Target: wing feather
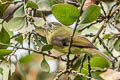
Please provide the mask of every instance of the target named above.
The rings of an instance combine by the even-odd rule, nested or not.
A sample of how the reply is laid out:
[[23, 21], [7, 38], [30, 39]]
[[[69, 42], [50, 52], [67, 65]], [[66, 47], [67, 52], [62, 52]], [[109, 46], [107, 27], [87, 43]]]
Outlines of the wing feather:
[[[72, 46], [76, 47], [85, 48], [92, 48], [97, 49], [88, 39], [82, 36], [75, 36], [74, 35], [73, 40]], [[68, 37], [63, 36], [65, 37], [56, 37], [52, 39], [52, 43], [53, 45], [62, 46], [69, 46], [70, 42], [71, 36], [66, 36]]]

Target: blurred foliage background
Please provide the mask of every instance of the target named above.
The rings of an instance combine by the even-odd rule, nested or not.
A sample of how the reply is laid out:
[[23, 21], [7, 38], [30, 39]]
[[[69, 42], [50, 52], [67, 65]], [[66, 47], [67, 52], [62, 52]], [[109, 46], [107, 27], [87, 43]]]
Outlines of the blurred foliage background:
[[[71, 80], [85, 80], [92, 79], [103, 80], [107, 77], [100, 77], [100, 73], [101, 74], [107, 71], [107, 69], [112, 69], [119, 72], [115, 74], [117, 75], [119, 74], [120, 66], [119, 62], [120, 50], [120, 5], [119, 7], [120, 2], [118, 1], [113, 1], [107, 2], [103, 0], [99, 2], [100, 1], [96, 2], [96, 0], [89, 2], [84, 5], [84, 7], [82, 5], [84, 1], [85, 0], [1, 0], [0, 3], [0, 80], [57, 80], [57, 76], [60, 80], [67, 80], [70, 75]], [[114, 64], [109, 63], [107, 60], [100, 56], [96, 54], [91, 56], [91, 60], [90, 61], [86, 59], [84, 55], [78, 55], [76, 58], [74, 55], [70, 55], [70, 59], [74, 61], [71, 62], [73, 63], [71, 67], [73, 69], [70, 72], [66, 70], [66, 60], [67, 58], [65, 54], [61, 57], [61, 53], [55, 50], [54, 50], [52, 46], [47, 44], [44, 32], [40, 27], [47, 23], [48, 22], [56, 22], [61, 23], [74, 29], [76, 22], [76, 21], [80, 16], [80, 21], [78, 21], [77, 30], [79, 34], [87, 37], [99, 50], [103, 52], [107, 55], [111, 57], [115, 60]], [[82, 6], [83, 8], [87, 5], [92, 5], [92, 7], [89, 7], [84, 9], [79, 12], [79, 10]], [[116, 76], [111, 75], [113, 76], [109, 76], [106, 80], [109, 80], [109, 77], [115, 78]], [[55, 4], [60, 4], [56, 8]], [[54, 4], [55, 8], [53, 9], [52, 5], [53, 6]], [[117, 79], [120, 79], [118, 76]], [[68, 4], [67, 6], [64, 4]], [[76, 10], [76, 14], [74, 13]], [[116, 79], [111, 79], [114, 80]]]

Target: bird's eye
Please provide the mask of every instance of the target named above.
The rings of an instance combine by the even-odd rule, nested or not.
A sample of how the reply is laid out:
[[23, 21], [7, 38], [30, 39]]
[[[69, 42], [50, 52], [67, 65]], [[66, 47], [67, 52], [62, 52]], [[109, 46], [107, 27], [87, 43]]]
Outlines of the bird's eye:
[[50, 28], [51, 26], [52, 28], [52, 24], [48, 24]]

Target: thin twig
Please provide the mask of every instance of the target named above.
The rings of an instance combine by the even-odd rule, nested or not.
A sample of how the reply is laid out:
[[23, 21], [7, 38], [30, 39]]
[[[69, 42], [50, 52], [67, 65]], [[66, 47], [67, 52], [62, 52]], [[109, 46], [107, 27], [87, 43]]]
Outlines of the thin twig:
[[[46, 53], [41, 52], [36, 50], [31, 49], [22, 47], [12, 46], [10, 44], [6, 44], [0, 43], [0, 45], [5, 45], [13, 48], [20, 49], [27, 50], [40, 54], [47, 56], [52, 58], [57, 59], [59, 60], [60, 58], [55, 56], [50, 55]], [[66, 60], [61, 58], [62, 59], [61, 60], [66, 62]]]
[[[86, 29], [91, 27], [93, 25], [98, 23], [98, 21], [94, 21], [96, 22], [93, 22], [83, 28], [77, 31], [80, 32]], [[99, 21], [100, 22], [103, 20]]]
[[[92, 77], [91, 70], [90, 60], [90, 56], [89, 55], [87, 56], [88, 62], [88, 76], [91, 77]], [[90, 80], [90, 79], [89, 78], [89, 80]]]
[[111, 54], [111, 50], [110, 52], [109, 50], [105, 44], [99, 36], [98, 38], [100, 42], [107, 51], [114, 59], [115, 61], [112, 62], [112, 66], [113, 70], [115, 67], [115, 63], [113, 62], [118, 61], [116, 57], [114, 57], [112, 53]]
[[103, 68], [105, 69], [99, 69], [91, 70], [91, 72], [103, 72], [107, 71], [107, 68]]
[[81, 61], [80, 68], [80, 73], [83, 67], [84, 62], [85, 62], [87, 55], [86, 53]]
[[[77, 20], [75, 25], [75, 27], [73, 31], [72, 36], [71, 36], [70, 45], [68, 50], [68, 55], [67, 55], [68, 62], [67, 62], [67, 69], [69, 69], [69, 56], [71, 52], [71, 47], [72, 47], [73, 38], [77, 28], [78, 22], [79, 22], [79, 18]], [[81, 5], [80, 12], [81, 12], [80, 14], [82, 13], [82, 9], [86, 0], [83, 1], [82, 5]], [[79, 16], [80, 17], [80, 16]]]
[[77, 7], [80, 7], [80, 4], [75, 2], [71, 1], [68, 0], [67, 3], [73, 5]]
[[66, 70], [63, 71], [59, 72], [55, 78], [53, 79], [55, 80], [59, 80], [60, 77], [65, 74], [69, 72]]
[[113, 8], [117, 6], [118, 5], [120, 4], [118, 3], [117, 3], [113, 5], [109, 11], [108, 16], [108, 18], [111, 18], [115, 11], [112, 13]]
[[[29, 31], [28, 36], [28, 48], [31, 49], [30, 48], [31, 36], [32, 35]], [[30, 56], [30, 51], [29, 49], [28, 52]]]
[[104, 27], [106, 27], [107, 20], [106, 22], [105, 20], [102, 26], [99, 30], [96, 35], [93, 39], [92, 42], [94, 43], [99, 36], [102, 31]]
[[101, 2], [100, 1], [101, 8], [103, 12], [105, 17], [106, 17], [106, 13], [103, 6]]
[[97, 80], [95, 79], [90, 77], [85, 75], [86, 74], [83, 74], [77, 71], [71, 71], [72, 74], [76, 74], [89, 80], [89, 79], [93, 80]]

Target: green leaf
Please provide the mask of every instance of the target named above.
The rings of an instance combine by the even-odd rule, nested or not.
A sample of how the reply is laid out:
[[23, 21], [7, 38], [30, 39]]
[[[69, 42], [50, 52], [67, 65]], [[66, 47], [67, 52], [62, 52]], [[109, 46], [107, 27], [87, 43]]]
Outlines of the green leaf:
[[51, 3], [50, 5], [51, 0], [36, 0], [40, 10], [43, 11], [41, 10], [46, 11], [50, 11], [51, 9]]
[[20, 35], [16, 37], [15, 40], [20, 43], [24, 42], [23, 41], [23, 37], [24, 36]]
[[43, 56], [43, 59], [41, 63], [41, 67], [43, 72], [49, 72], [50, 70], [49, 64], [47, 62]]
[[115, 44], [115, 49], [116, 51], [120, 51], [120, 39], [118, 39]]
[[14, 17], [16, 18], [12, 18], [8, 23], [8, 27], [11, 31], [15, 31], [21, 29], [25, 24], [25, 17]]
[[14, 17], [24, 17], [25, 15], [24, 5], [20, 6], [16, 11], [15, 10]]
[[109, 66], [109, 64], [107, 60], [101, 57], [94, 57], [96, 58], [92, 58], [90, 61], [90, 63], [94, 70], [94, 66], [95, 67], [98, 68], [96, 67], [101, 68], [108, 68]]
[[37, 27], [39, 27], [45, 24], [45, 22], [43, 18], [33, 17], [34, 23]]
[[52, 49], [54, 47], [51, 45], [45, 45], [42, 47], [42, 51], [48, 51]]
[[[100, 69], [109, 68], [109, 64], [107, 60], [101, 57], [98, 57], [91, 59], [90, 63], [92, 67], [92, 70]], [[91, 74], [94, 75], [92, 76], [96, 79], [102, 80], [99, 75], [103, 72], [95, 72]]]
[[10, 54], [14, 51], [12, 50], [0, 49], [0, 56], [2, 57]]
[[104, 40], [108, 39], [111, 35], [109, 34], [104, 35], [104, 39], [103, 37]]
[[83, 13], [81, 19], [81, 23], [83, 24], [92, 22], [98, 18], [100, 14], [100, 7], [96, 5], [92, 5], [88, 7]]
[[27, 8], [29, 7], [33, 9], [38, 9], [38, 5], [32, 1], [27, 1], [27, 6], [26, 4]]
[[4, 20], [3, 26], [6, 31], [6, 33], [7, 31], [9, 35], [12, 36], [13, 36], [13, 32], [8, 29], [8, 23], [5, 21]]
[[[10, 42], [10, 37], [7, 31], [2, 27], [2, 28], [0, 32], [0, 43], [7, 44], [11, 43]], [[6, 45], [0, 45], [0, 49], [5, 49], [9, 47]]]
[[80, 14], [80, 12], [75, 6], [66, 4], [56, 4], [58, 5], [54, 5], [52, 8], [52, 12], [54, 16], [55, 16], [57, 20], [61, 22], [62, 24], [67, 25], [67, 26], [72, 24], [79, 18]]
[[21, 63], [25, 63], [25, 64], [30, 62], [32, 59], [32, 55], [28, 55], [21, 57], [22, 58], [18, 61]]
[[[91, 58], [90, 63], [91, 68], [92, 70], [101, 69], [108, 68], [109, 66], [109, 64], [107, 60], [101, 57], [93, 57], [95, 58]], [[88, 64], [87, 60], [84, 64], [81, 72], [86, 75], [88, 75]], [[94, 72], [91, 74], [95, 77], [92, 77], [98, 80], [102, 80], [101, 79], [99, 76], [100, 73], [102, 73], [102, 72]], [[83, 80], [85, 79], [80, 79]]]

